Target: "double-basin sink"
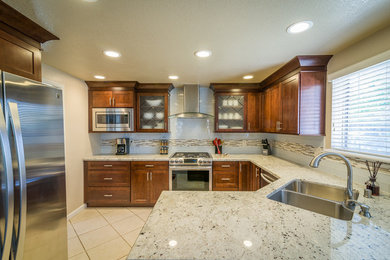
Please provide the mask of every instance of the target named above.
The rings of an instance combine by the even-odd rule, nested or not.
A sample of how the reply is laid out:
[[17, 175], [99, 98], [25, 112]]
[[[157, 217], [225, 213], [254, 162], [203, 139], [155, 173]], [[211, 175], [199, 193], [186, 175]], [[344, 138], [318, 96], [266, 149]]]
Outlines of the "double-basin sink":
[[[352, 219], [353, 217], [355, 206], [347, 205], [344, 203], [348, 198], [347, 193], [347, 189], [345, 188], [312, 182], [299, 179], [295, 179], [284, 185], [267, 196], [269, 199], [284, 203], [293, 206], [331, 217], [347, 221]], [[353, 190], [353, 199], [357, 201], [359, 194], [358, 190]]]

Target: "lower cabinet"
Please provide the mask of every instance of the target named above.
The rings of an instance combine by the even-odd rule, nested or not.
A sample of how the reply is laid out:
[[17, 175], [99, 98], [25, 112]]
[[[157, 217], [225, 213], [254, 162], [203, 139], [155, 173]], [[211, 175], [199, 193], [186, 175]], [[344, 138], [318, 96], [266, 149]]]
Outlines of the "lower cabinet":
[[252, 191], [252, 164], [249, 162], [239, 162], [239, 190], [242, 191]]
[[84, 175], [84, 199], [88, 206], [128, 206], [130, 203], [130, 162], [93, 161], [84, 163], [85, 170]]
[[234, 162], [228, 161], [230, 162], [213, 162], [213, 179], [212, 181], [213, 191], [238, 191], [239, 189], [238, 166], [238, 162]]
[[131, 205], [154, 205], [157, 201], [160, 195], [163, 190], [169, 190], [169, 173], [168, 162], [163, 162], [149, 161], [151, 162], [143, 161], [138, 162], [131, 162]]
[[156, 161], [127, 162], [107, 161], [89, 161], [84, 163], [84, 201], [89, 206], [128, 206], [132, 205], [147, 206], [151, 206], [156, 203], [162, 191], [169, 189], [169, 179], [168, 162]]

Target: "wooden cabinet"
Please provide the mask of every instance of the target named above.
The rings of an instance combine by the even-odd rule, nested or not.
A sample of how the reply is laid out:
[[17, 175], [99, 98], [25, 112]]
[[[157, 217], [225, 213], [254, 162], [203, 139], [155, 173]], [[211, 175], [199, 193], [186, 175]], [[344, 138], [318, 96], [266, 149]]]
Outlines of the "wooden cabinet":
[[93, 161], [84, 162], [84, 201], [89, 206], [126, 206], [130, 205], [130, 162]]
[[260, 171], [260, 188], [262, 188], [277, 180], [279, 178], [268, 172], [262, 169]]
[[170, 83], [166, 84], [139, 84], [136, 90], [137, 94], [136, 132], [168, 132], [169, 128], [168, 122], [169, 108], [169, 92], [174, 86]]
[[148, 161], [142, 161], [138, 162], [131, 162], [131, 169], [132, 172], [131, 177], [131, 205], [154, 205], [157, 201], [160, 195], [163, 190], [169, 190], [169, 177], [168, 162]]
[[213, 178], [212, 182], [213, 190], [216, 191], [238, 191], [239, 189], [239, 179], [238, 166], [238, 162], [232, 162], [228, 161], [230, 162], [213, 162]]
[[253, 164], [252, 165], [252, 191], [256, 191], [261, 188], [260, 183], [260, 178], [261, 168]]
[[325, 135], [325, 100], [326, 78], [326, 66], [332, 55], [308, 55], [306, 56], [297, 56], [281, 68], [260, 83], [263, 94], [262, 110], [263, 132], [305, 135]]
[[259, 132], [261, 129], [261, 115], [260, 111], [261, 107], [261, 96], [259, 92], [259, 84], [251, 84], [253, 83], [245, 84], [223, 83], [211, 83], [210, 88], [214, 90], [215, 94], [215, 132]]
[[0, 23], [0, 70], [1, 70], [34, 80], [41, 81], [41, 44], [51, 40], [59, 40], [59, 38], [49, 32], [34, 22], [0, 0], [1, 25]]
[[259, 93], [248, 93], [247, 98], [247, 132], [260, 132], [262, 127], [261, 112], [261, 94]]
[[280, 116], [280, 86], [281, 85], [277, 84], [269, 88], [264, 91], [264, 97], [262, 113], [263, 113], [263, 131], [266, 132], [273, 133], [277, 132], [280, 127], [278, 124]]
[[299, 97], [298, 99], [299, 91], [299, 75], [295, 75], [285, 80], [280, 83], [281, 103], [281, 116], [279, 125], [276, 130], [287, 134], [299, 134], [298, 124], [299, 114], [298, 108], [299, 104]]
[[113, 81], [109, 82], [107, 81], [85, 81], [89, 88], [89, 104], [91, 108], [133, 108], [135, 103], [134, 88], [138, 83], [134, 81]]
[[239, 162], [239, 190], [242, 191], [251, 191], [252, 189], [252, 167], [250, 162]]

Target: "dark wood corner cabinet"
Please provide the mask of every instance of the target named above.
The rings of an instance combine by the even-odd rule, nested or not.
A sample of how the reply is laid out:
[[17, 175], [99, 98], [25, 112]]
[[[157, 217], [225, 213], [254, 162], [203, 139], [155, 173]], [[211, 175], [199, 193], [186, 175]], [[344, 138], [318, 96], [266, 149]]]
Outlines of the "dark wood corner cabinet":
[[256, 191], [261, 188], [278, 179], [278, 178], [255, 165], [248, 161], [213, 161], [213, 191]]
[[84, 161], [84, 201], [89, 206], [153, 206], [157, 201], [160, 195], [163, 190], [169, 190], [169, 179], [168, 162], [164, 161], [136, 161], [132, 162], [120, 161]]
[[259, 90], [260, 85], [257, 83], [211, 83], [210, 88], [214, 91], [215, 101], [215, 132], [260, 132], [261, 128], [261, 115], [260, 111], [261, 107], [261, 97]]
[[168, 132], [169, 128], [168, 122], [169, 108], [169, 93], [173, 86], [171, 83], [163, 84], [154, 84], [142, 83], [137, 86], [136, 91], [137, 108], [136, 117], [136, 132]]
[[302, 135], [325, 135], [325, 100], [327, 65], [333, 55], [307, 55], [305, 56], [297, 56], [260, 83], [262, 94], [262, 109], [263, 131], [270, 133], [278, 133]]
[[0, 70], [1, 70], [34, 80], [41, 81], [41, 44], [51, 40], [59, 40], [59, 38], [46, 30], [2, 1], [0, 1]]

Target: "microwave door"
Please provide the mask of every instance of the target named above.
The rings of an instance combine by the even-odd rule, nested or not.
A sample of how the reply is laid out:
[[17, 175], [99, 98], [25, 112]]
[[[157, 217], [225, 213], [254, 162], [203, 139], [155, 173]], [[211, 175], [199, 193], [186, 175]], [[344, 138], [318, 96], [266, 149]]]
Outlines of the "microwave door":
[[[132, 109], [126, 109], [126, 111], [95, 111], [94, 116], [94, 131], [133, 131], [132, 117], [133, 119], [132, 113]], [[106, 110], [105, 108], [101, 110]]]

